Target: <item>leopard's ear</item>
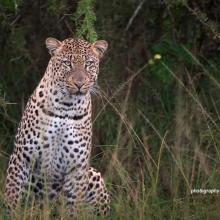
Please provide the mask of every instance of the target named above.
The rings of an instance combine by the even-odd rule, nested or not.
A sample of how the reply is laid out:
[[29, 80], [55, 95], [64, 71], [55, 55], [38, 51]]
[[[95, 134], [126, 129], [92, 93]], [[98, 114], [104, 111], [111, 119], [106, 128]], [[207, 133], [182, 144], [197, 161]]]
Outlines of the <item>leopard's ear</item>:
[[92, 47], [94, 52], [99, 58], [100, 60], [101, 56], [102, 58], [104, 54], [108, 47], [108, 43], [104, 40], [100, 40], [96, 41], [95, 43], [93, 43]]
[[50, 37], [48, 38], [47, 38], [45, 42], [46, 46], [48, 49], [50, 54], [53, 55], [54, 55], [61, 50], [62, 46], [62, 42], [61, 42], [58, 40], [54, 38]]

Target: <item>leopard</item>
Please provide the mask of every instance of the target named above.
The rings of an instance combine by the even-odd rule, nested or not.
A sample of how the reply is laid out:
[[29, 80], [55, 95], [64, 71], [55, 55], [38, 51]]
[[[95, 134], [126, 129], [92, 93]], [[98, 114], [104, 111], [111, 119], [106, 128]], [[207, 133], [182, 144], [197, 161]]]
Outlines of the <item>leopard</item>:
[[50, 55], [49, 63], [43, 76], [27, 103], [17, 130], [14, 143], [14, 148], [9, 160], [5, 185], [5, 200], [10, 212], [15, 211], [22, 204], [22, 200], [29, 189], [40, 200], [45, 197], [50, 201], [55, 201], [62, 194], [69, 214], [75, 216], [80, 205], [84, 203], [92, 206], [94, 213], [98, 215], [110, 213], [110, 197], [102, 176], [96, 169], [90, 166], [90, 162], [92, 143], [92, 104], [91, 97], [94, 92], [99, 72], [99, 63], [108, 47], [108, 43], [104, 40], [98, 40], [92, 43], [80, 38], [68, 38], [62, 41], [52, 37], [46, 39], [45, 43]]

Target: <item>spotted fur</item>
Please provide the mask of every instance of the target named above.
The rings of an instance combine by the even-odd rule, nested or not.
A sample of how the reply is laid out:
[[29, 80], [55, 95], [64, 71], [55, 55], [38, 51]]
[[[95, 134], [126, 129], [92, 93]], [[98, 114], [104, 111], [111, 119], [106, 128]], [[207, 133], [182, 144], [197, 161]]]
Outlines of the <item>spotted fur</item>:
[[68, 208], [72, 214], [76, 213], [78, 205], [83, 202], [93, 204], [97, 214], [106, 213], [109, 209], [109, 197], [103, 180], [100, 174], [94, 168], [90, 167], [89, 163], [91, 148], [92, 131], [91, 114], [91, 93], [99, 71], [99, 62], [104, 53], [107, 48], [107, 42], [102, 40], [96, 42], [92, 44], [81, 39], [70, 38], [61, 42], [53, 38], [48, 38], [45, 42], [50, 54], [52, 55], [45, 73], [38, 86], [30, 97], [18, 128], [16, 137], [14, 150], [10, 158], [7, 174], [5, 190], [5, 198], [7, 203], [12, 210], [16, 209], [21, 200], [23, 194], [27, 189], [30, 184], [37, 197], [42, 197], [46, 193], [50, 200], [55, 199], [59, 193], [63, 194]]

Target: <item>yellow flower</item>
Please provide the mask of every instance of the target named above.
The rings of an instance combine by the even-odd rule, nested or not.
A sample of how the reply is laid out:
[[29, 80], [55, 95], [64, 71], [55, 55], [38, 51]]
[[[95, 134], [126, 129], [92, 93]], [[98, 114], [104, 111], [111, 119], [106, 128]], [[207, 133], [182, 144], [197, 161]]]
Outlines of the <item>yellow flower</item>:
[[163, 57], [159, 54], [155, 54], [154, 56], [155, 57], [153, 58], [158, 60], [162, 58]]
[[153, 59], [150, 59], [148, 62], [149, 65], [153, 65], [154, 63]]

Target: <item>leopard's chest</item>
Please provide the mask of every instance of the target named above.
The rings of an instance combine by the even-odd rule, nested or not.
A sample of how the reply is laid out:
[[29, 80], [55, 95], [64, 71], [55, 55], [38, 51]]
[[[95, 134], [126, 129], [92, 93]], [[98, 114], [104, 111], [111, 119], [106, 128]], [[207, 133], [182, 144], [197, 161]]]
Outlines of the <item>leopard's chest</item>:
[[86, 116], [81, 119], [76, 118], [64, 117], [52, 117], [48, 115], [43, 114], [39, 114], [38, 119], [38, 123], [33, 124], [26, 135], [23, 131], [21, 131], [25, 137], [30, 135], [31, 137], [26, 143], [27, 148], [29, 148], [29, 153], [33, 151], [33, 153], [27, 155], [33, 160], [33, 162], [37, 161], [38, 166], [35, 172], [39, 173], [43, 173], [50, 177], [61, 177], [66, 174], [72, 170], [80, 167], [87, 166], [90, 154], [91, 142], [91, 136], [92, 134], [90, 117]]
[[41, 123], [42, 128], [41, 133], [40, 148], [38, 152], [42, 165], [42, 170], [51, 173], [68, 173], [72, 169], [78, 166], [82, 166], [88, 162], [90, 152], [91, 138], [91, 127], [90, 123], [85, 123], [85, 119], [80, 123], [73, 120], [68, 119], [52, 118], [45, 124], [45, 118]]

